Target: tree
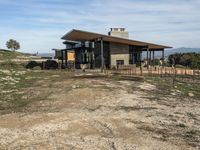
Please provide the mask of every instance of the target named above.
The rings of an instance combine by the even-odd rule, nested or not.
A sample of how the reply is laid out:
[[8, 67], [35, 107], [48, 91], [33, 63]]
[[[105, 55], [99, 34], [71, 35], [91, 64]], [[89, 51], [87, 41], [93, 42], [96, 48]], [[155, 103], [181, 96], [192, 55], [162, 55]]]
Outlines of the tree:
[[10, 40], [6, 42], [6, 44], [7, 48], [12, 50], [13, 51], [20, 49], [20, 45], [19, 42], [15, 41], [17, 40], [10, 39]]
[[197, 69], [200, 68], [200, 53], [194, 53], [190, 52], [192, 53], [179, 53], [173, 54], [168, 57], [169, 64], [172, 65], [181, 65], [187, 67], [189, 67], [193, 69]]

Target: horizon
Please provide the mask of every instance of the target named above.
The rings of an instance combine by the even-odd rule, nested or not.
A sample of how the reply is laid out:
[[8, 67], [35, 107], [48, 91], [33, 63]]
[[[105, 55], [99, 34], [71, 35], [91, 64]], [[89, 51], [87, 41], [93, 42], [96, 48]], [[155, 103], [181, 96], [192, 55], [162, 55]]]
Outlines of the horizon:
[[62, 42], [61, 37], [72, 29], [77, 29], [106, 34], [107, 34], [111, 27], [124, 27], [130, 33], [130, 39], [172, 46], [173, 48], [184, 47], [196, 48], [200, 47], [200, 36], [199, 38], [200, 30], [200, 1], [196, 0], [182, 0], [181, 2], [178, 0], [168, 0], [162, 1], [154, 0], [150, 1], [146, 0], [126, 0], [122, 1], [116, 0], [81, 0], [83, 1], [78, 0], [74, 1], [70, 0], [67, 1], [63, 0], [29, 0], [31, 1], [19, 0], [14, 1], [10, 0], [5, 1], [0, 1], [0, 7], [1, 11], [0, 15], [2, 21], [0, 29], [1, 36], [0, 37], [0, 49], [6, 49], [5, 43], [10, 39], [14, 39], [21, 43], [21, 49], [18, 51], [30, 53], [48, 53], [52, 52], [52, 48], [65, 48], [65, 46]]

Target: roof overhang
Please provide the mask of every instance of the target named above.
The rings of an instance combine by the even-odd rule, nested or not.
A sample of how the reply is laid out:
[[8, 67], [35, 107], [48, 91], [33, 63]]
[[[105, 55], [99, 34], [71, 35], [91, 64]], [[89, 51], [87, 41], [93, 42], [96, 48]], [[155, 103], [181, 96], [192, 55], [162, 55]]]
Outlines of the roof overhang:
[[80, 42], [70, 40], [66, 40], [62, 43], [65, 44], [72, 44], [70, 45], [80, 44]]
[[153, 49], [158, 50], [167, 48], [171, 48], [173, 47], [161, 45], [150, 43], [139, 41], [138, 41], [127, 39], [115, 37], [102, 34], [90, 32], [84, 31], [73, 29], [62, 37], [61, 39], [65, 40], [76, 41], [91, 41], [99, 39], [99, 38], [103, 38], [104, 41], [117, 43], [124, 44], [132, 45], [137, 46], [142, 46], [147, 47], [147, 45], [149, 49]]

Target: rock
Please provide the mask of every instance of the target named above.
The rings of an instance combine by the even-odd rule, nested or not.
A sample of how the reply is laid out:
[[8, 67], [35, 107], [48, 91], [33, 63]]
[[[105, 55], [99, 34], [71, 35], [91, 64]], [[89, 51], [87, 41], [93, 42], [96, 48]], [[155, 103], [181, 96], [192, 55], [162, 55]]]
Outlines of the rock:
[[189, 91], [188, 96], [193, 97], [194, 97], [194, 94], [190, 92]]
[[176, 96], [176, 93], [172, 92], [174, 93], [171, 93], [171, 95]]
[[76, 85], [74, 85], [73, 84], [72, 89], [76, 89]]

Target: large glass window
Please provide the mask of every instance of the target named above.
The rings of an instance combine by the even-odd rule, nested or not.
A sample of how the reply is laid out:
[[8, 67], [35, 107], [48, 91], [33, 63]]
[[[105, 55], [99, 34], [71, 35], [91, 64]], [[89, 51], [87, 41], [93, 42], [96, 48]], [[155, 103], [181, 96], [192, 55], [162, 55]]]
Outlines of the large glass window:
[[133, 46], [129, 46], [129, 64], [137, 64], [141, 62], [141, 56], [142, 50], [141, 52], [141, 47]]

